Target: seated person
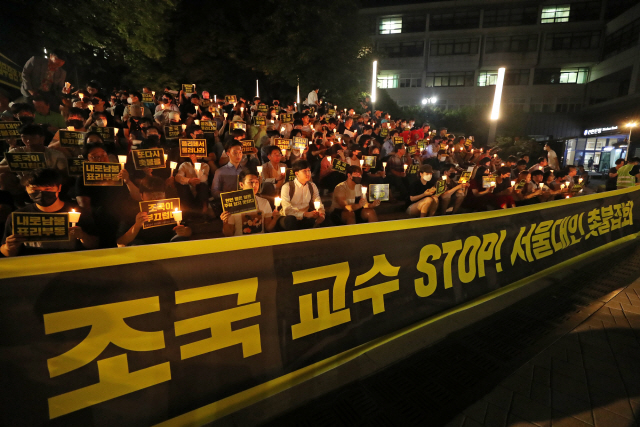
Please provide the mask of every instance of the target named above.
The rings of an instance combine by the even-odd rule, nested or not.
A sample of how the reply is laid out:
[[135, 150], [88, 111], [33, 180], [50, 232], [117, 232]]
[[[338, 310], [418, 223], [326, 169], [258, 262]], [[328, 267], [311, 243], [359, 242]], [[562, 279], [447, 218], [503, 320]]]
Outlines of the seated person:
[[400, 197], [404, 200], [408, 199], [410, 195], [408, 190], [407, 177], [404, 166], [404, 157], [407, 152], [403, 144], [397, 144], [393, 149], [393, 150], [387, 161], [386, 179], [390, 186], [400, 193]]
[[278, 225], [279, 229], [288, 231], [293, 230], [306, 229], [319, 226], [325, 220], [325, 212], [318, 189], [315, 184], [311, 181], [311, 171], [309, 163], [305, 160], [299, 160], [294, 163], [292, 168], [296, 178], [295, 180], [285, 183], [281, 189], [282, 207], [284, 215], [279, 218]]
[[493, 197], [496, 207], [504, 209], [510, 207], [514, 208], [516, 205], [513, 196], [513, 190], [514, 186], [511, 185], [511, 168], [508, 166], [503, 166], [498, 169], [498, 176], [496, 180], [496, 185], [493, 191]]
[[286, 164], [281, 163], [282, 155], [281, 151], [279, 147], [270, 145], [265, 148], [265, 151], [267, 155], [268, 161], [262, 165], [262, 170], [261, 177], [264, 182], [262, 194], [269, 196], [279, 195], [286, 178], [286, 174], [281, 173], [281, 168], [284, 167], [286, 168]]
[[248, 171], [242, 171], [239, 177], [239, 181], [240, 189], [253, 189], [256, 202], [256, 211], [245, 212], [234, 214], [228, 212], [224, 212], [219, 216], [223, 222], [223, 234], [226, 236], [255, 234], [273, 231], [280, 216], [279, 210], [273, 211], [267, 199], [258, 196], [257, 193], [260, 188], [260, 181], [258, 176]]
[[[175, 226], [172, 224], [144, 229], [143, 226], [150, 216], [145, 212], [138, 212], [135, 216], [132, 210], [128, 219], [123, 220], [120, 224], [117, 235], [117, 246], [121, 247], [133, 245], [139, 245], [163, 243], [189, 240], [193, 232], [188, 226], [180, 224]], [[141, 181], [140, 190], [142, 200], [146, 201], [161, 200], [166, 198], [165, 193], [165, 182], [160, 178], [151, 176], [147, 176]]]
[[465, 190], [468, 186], [468, 184], [459, 184], [452, 179], [457, 173], [455, 165], [451, 164], [445, 164], [442, 174], [443, 177], [446, 177], [447, 189], [439, 198], [439, 204], [443, 215], [447, 213], [452, 199], [453, 201], [452, 215], [457, 213], [465, 198], [466, 194]]
[[348, 225], [352, 224], [378, 221], [374, 208], [380, 205], [379, 199], [372, 203], [367, 202], [366, 196], [363, 196], [361, 184], [362, 178], [362, 171], [360, 167], [355, 165], [350, 165], [346, 169], [347, 180], [337, 185], [333, 193], [330, 217], [334, 225]]
[[[8, 150], [12, 153], [35, 152], [39, 152], [44, 153], [46, 166], [50, 169], [57, 169], [64, 175], [66, 175], [67, 167], [67, 159], [60, 151], [44, 146], [45, 135], [44, 130], [39, 125], [27, 125], [20, 128], [21, 139], [25, 146], [19, 146]], [[7, 160], [5, 157], [0, 163], [0, 174], [5, 173], [11, 173]], [[22, 176], [22, 173], [17, 174]]]
[[363, 165], [363, 181], [364, 185], [375, 184], [383, 184], [386, 177], [386, 174], [383, 167], [383, 163], [380, 154], [380, 149], [376, 146], [372, 146], [369, 152], [369, 156], [375, 157], [375, 166], [371, 167], [366, 164]]
[[[209, 167], [208, 163], [203, 162], [198, 162], [196, 155], [192, 154], [188, 160], [180, 164], [177, 174], [175, 176], [175, 186], [181, 202], [181, 206], [183, 211], [189, 210], [202, 213], [202, 215], [209, 215], [209, 209], [208, 205], [209, 193], [208, 183]], [[200, 168], [197, 172], [194, 166], [199, 163]]]
[[[5, 225], [5, 229], [0, 248], [0, 252], [7, 257], [22, 255], [41, 254], [98, 248], [98, 236], [90, 234], [90, 230], [94, 228], [86, 215], [82, 214], [76, 226], [68, 228], [70, 239], [66, 241], [34, 242], [27, 242], [25, 237], [13, 233], [12, 215], [8, 217]], [[60, 200], [59, 196], [62, 186], [62, 177], [56, 169], [39, 169], [25, 175], [22, 182], [33, 203], [17, 210], [14, 212], [47, 213], [66, 213], [74, 209], [78, 211], [78, 207]]]
[[433, 170], [431, 165], [421, 165], [419, 171], [420, 179], [413, 182], [409, 190], [409, 199], [411, 204], [407, 209], [407, 214], [413, 217], [419, 215], [421, 217], [433, 216], [436, 212], [438, 205], [438, 196], [434, 196], [436, 189], [436, 179], [433, 175]]
[[331, 147], [330, 152], [331, 162], [327, 156], [324, 157], [321, 162], [320, 179], [320, 183], [321, 187], [325, 188], [331, 193], [337, 185], [345, 180], [346, 176], [342, 173], [333, 169], [333, 162], [335, 159], [346, 163], [346, 159], [343, 146], [339, 144], [336, 144]]

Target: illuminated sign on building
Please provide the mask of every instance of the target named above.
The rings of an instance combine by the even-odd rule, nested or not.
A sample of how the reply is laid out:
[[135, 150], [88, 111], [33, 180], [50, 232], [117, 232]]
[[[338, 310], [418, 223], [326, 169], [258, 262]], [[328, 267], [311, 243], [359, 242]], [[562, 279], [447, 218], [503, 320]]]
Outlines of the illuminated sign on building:
[[610, 126], [612, 127], [607, 127], [590, 129], [584, 130], [583, 136], [596, 135], [601, 134], [601, 133], [618, 129], [618, 126]]

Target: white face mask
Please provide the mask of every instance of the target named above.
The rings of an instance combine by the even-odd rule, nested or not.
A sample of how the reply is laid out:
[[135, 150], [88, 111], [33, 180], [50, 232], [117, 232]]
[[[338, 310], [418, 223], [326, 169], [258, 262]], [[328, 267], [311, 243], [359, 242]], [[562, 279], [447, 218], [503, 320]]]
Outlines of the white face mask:
[[423, 176], [427, 182], [431, 180], [432, 178], [432, 174], [427, 174], [423, 175]]
[[127, 100], [128, 104], [132, 104], [133, 102], [132, 98], [130, 97], [128, 97]]
[[106, 126], [106, 122], [103, 120], [97, 120], [96, 123], [97, 126], [100, 127], [104, 127]]

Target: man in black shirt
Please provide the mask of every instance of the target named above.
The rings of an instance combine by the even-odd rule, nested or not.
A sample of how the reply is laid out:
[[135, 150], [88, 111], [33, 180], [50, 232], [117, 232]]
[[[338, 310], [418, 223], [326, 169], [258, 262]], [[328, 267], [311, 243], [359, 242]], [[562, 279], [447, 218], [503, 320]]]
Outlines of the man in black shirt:
[[615, 167], [610, 168], [608, 172], [608, 177], [606, 181], [606, 191], [612, 191], [617, 189], [617, 181], [618, 171], [625, 163], [625, 159], [620, 158], [615, 161]]
[[419, 214], [420, 217], [433, 216], [437, 210], [438, 204], [438, 196], [434, 196], [436, 189], [435, 184], [437, 180], [434, 176], [432, 166], [428, 165], [422, 165], [419, 170], [420, 178], [412, 183], [409, 190], [409, 196], [411, 204], [407, 209], [407, 214], [411, 216], [416, 216]]

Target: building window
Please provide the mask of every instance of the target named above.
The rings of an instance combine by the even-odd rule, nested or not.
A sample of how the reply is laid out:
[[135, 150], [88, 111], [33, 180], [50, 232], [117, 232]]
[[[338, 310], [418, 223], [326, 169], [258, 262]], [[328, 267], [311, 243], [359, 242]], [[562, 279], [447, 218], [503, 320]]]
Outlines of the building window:
[[400, 34], [402, 31], [402, 17], [393, 17], [391, 18], [381, 18], [379, 25], [379, 34]]
[[431, 42], [430, 55], [435, 56], [458, 55], [463, 54], [478, 54], [479, 43], [477, 38], [470, 39], [444, 40], [434, 40]]
[[399, 74], [379, 74], [377, 78], [377, 87], [387, 89], [394, 88], [398, 88], [398, 84]]
[[528, 85], [529, 83], [530, 69], [517, 69], [513, 70], [508, 68], [505, 72], [504, 85]]
[[570, 9], [570, 5], [566, 4], [567, 5], [556, 5], [543, 7], [541, 18], [541, 23], [554, 23], [569, 22]]
[[498, 73], [497, 69], [493, 71], [483, 71], [479, 72], [478, 81], [478, 86], [493, 86], [497, 84]]
[[554, 111], [554, 106], [555, 106], [553, 98], [532, 98], [530, 105], [530, 112], [545, 113], [550, 113]]
[[589, 72], [589, 68], [575, 68], [571, 69], [537, 69], [534, 75], [534, 84], [583, 84], [587, 82]]
[[531, 25], [535, 25], [538, 12], [537, 6], [530, 6], [532, 7], [509, 8], [489, 9], [484, 11], [482, 28], [490, 28], [508, 26]]
[[390, 58], [411, 57], [419, 57], [423, 56], [424, 52], [424, 41], [417, 41], [413, 42], [407, 42], [385, 43], [379, 43], [379, 50], [385, 54]]
[[562, 33], [547, 33], [545, 40], [545, 50], [564, 50], [587, 49], [594, 49], [599, 47], [600, 41], [600, 31], [592, 31], [590, 32]]
[[426, 28], [426, 16], [422, 15], [415, 16], [402, 16], [402, 33], [406, 33], [425, 32]]
[[445, 87], [468, 86], [473, 86], [474, 74], [473, 70], [468, 72], [452, 72], [430, 73], [426, 73], [426, 87]]
[[565, 113], [569, 112], [576, 112], [580, 111], [581, 107], [581, 100], [577, 98], [558, 98], [556, 103], [555, 112], [561, 112]]
[[618, 53], [637, 45], [640, 34], [640, 19], [636, 19], [636, 20], [605, 37], [604, 46], [604, 59], [615, 55]]
[[460, 11], [456, 12], [430, 15], [430, 22], [429, 27], [430, 31], [449, 30], [475, 28], [479, 28], [480, 17], [480, 13], [479, 9], [474, 11]]
[[512, 52], [531, 52], [537, 50], [537, 46], [538, 36], [534, 34], [532, 35], [522, 35], [512, 36], [496, 37], [490, 36], [486, 38], [485, 47], [485, 53]]
[[527, 102], [526, 98], [514, 98], [507, 101], [507, 108], [508, 108], [512, 111], [514, 111], [523, 112], [525, 106]]
[[407, 73], [405, 74], [400, 74], [399, 79], [399, 87], [403, 88], [408, 87], [422, 87], [422, 73]]

